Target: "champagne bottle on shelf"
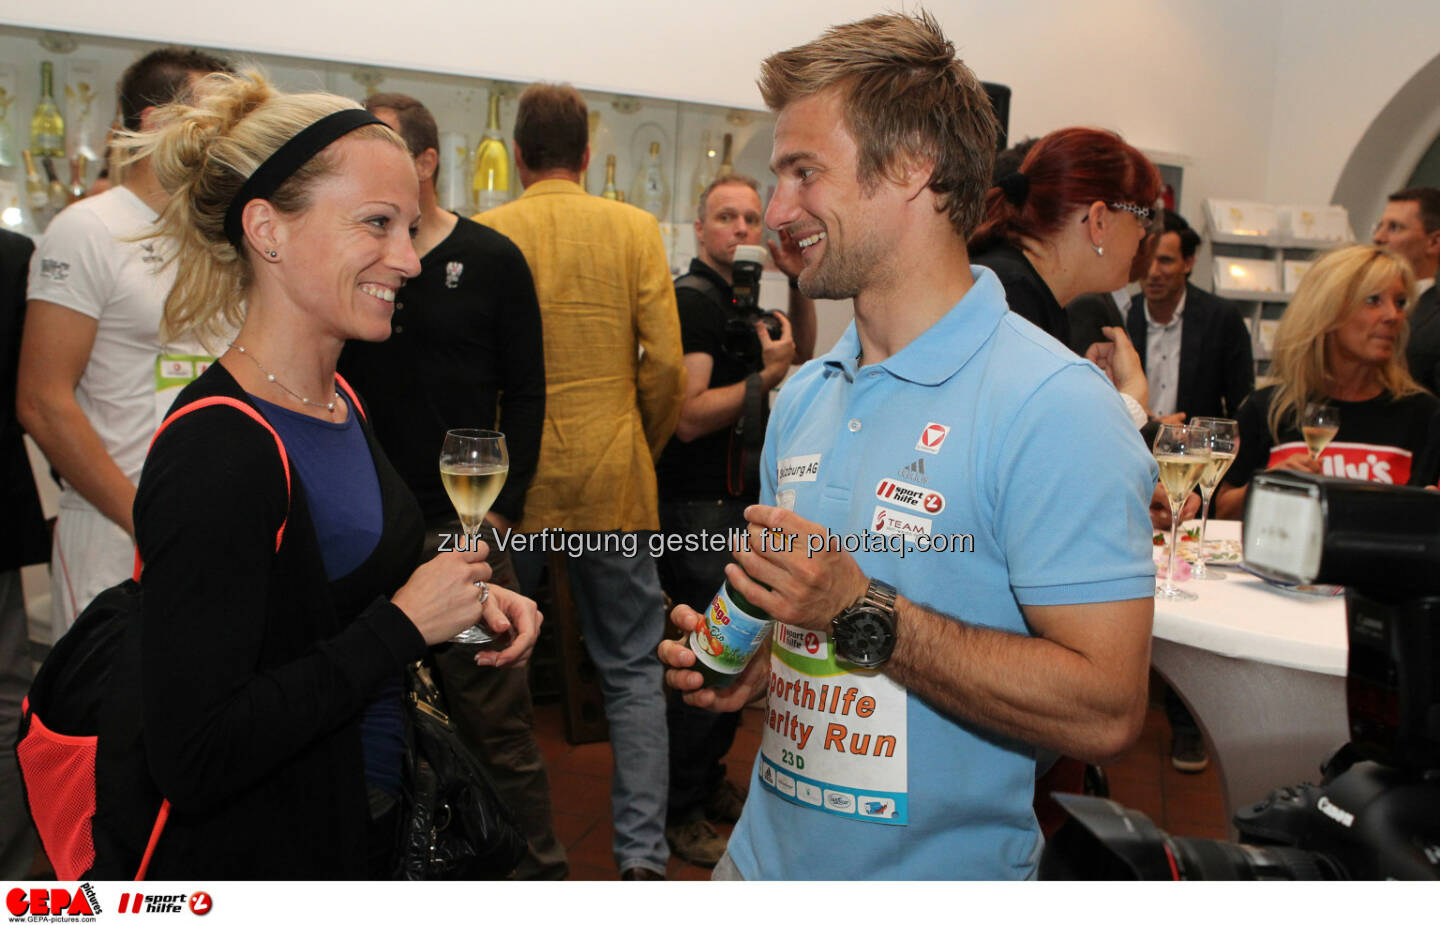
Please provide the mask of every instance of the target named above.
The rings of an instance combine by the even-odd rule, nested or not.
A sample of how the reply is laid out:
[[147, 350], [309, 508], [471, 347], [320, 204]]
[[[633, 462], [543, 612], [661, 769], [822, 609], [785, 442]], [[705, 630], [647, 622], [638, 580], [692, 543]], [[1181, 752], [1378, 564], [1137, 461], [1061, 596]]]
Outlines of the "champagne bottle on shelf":
[[601, 194], [603, 198], [614, 200], [618, 200], [619, 198], [615, 182], [616, 164], [616, 158], [614, 154], [609, 154], [606, 159], [605, 176], [605, 183]]
[[64, 208], [68, 203], [67, 189], [60, 179], [53, 158], [44, 158], [42, 161], [47, 179], [47, 195], [49, 208], [56, 213]]
[[38, 214], [48, 207], [48, 194], [46, 185], [36, 167], [33, 154], [27, 149], [22, 152], [26, 175], [26, 204], [32, 212]]
[[711, 135], [710, 131], [705, 131], [702, 136], [699, 158], [691, 183], [690, 200], [690, 205], [695, 206], [706, 189], [715, 178], [719, 163], [719, 153], [711, 143]]
[[78, 154], [70, 159], [70, 181], [67, 193], [68, 202], [73, 202], [83, 197], [85, 193], [84, 175], [88, 159], [84, 154]]
[[727, 176], [734, 173], [733, 158], [733, 137], [731, 133], [725, 133], [723, 137], [722, 151], [722, 155], [720, 164], [716, 171], [716, 177]]
[[45, 60], [41, 65], [41, 94], [31, 119], [31, 151], [36, 158], [64, 157], [64, 121], [55, 102], [53, 92], [53, 64]]
[[510, 182], [509, 155], [501, 134], [500, 111], [500, 96], [493, 90], [489, 96], [486, 129], [474, 155], [475, 166], [472, 186], [477, 211], [484, 211], [507, 202], [510, 197]]
[[646, 160], [637, 171], [631, 190], [629, 201], [653, 215], [661, 223], [668, 221], [670, 193], [660, 156], [661, 146], [659, 142], [651, 142]]

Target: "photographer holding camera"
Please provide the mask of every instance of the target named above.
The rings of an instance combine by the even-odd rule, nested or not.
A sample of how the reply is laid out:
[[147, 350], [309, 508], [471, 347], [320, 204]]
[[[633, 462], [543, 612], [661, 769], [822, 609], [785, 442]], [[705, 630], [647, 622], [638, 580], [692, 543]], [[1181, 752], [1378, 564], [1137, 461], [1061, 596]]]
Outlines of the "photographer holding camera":
[[[756, 180], [730, 173], [711, 182], [700, 197], [695, 227], [699, 251], [687, 274], [675, 282], [688, 384], [676, 432], [657, 463], [662, 532], [683, 534], [714, 533], [743, 528], [745, 507], [758, 501], [758, 467], [771, 393], [793, 365], [811, 357], [815, 336], [814, 303], [797, 291], [793, 281], [804, 265], [797, 248], [790, 240], [769, 249], [778, 267], [790, 277], [791, 320], [781, 313], [761, 311], [757, 303], [761, 265], [762, 207]], [[727, 845], [711, 822], [735, 822], [745, 797], [725, 780], [723, 759], [733, 743], [739, 713], [717, 714], [687, 706], [674, 694], [667, 709], [670, 734], [670, 790], [666, 832], [673, 852], [693, 863], [713, 867]], [[703, 610], [723, 580], [728, 551], [668, 551], [660, 561], [662, 584], [672, 600]]]

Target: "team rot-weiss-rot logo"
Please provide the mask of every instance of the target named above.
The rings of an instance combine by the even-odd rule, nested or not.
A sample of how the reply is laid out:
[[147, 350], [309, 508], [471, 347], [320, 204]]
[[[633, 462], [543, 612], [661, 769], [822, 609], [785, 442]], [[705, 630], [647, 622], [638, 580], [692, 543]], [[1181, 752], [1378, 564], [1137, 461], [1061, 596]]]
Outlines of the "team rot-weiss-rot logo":
[[950, 430], [949, 426], [933, 422], [929, 422], [922, 432], [914, 449], [931, 454], [938, 454]]

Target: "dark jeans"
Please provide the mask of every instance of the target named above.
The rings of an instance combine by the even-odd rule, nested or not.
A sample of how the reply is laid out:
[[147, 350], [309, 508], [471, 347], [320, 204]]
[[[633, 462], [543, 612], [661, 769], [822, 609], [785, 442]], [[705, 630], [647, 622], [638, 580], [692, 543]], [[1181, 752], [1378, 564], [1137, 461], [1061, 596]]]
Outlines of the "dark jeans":
[[[534, 714], [526, 666], [495, 669], [477, 666], [473, 661], [474, 649], [466, 646], [443, 646], [435, 652], [435, 664], [442, 691], [461, 740], [482, 765], [528, 841], [528, 849], [516, 872], [517, 879], [564, 879], [569, 870], [565, 851], [554, 832], [547, 770], [533, 732]], [[487, 561], [493, 572], [491, 583], [519, 593], [520, 589], [509, 555], [498, 548], [492, 527], [484, 527], [481, 538], [491, 546]], [[431, 526], [426, 555], [433, 554], [439, 543], [438, 533], [460, 533], [458, 522]]]
[[[670, 740], [670, 784], [667, 815], [668, 825], [686, 823], [702, 816], [707, 798], [725, 778], [724, 758], [733, 744], [740, 717], [739, 712], [719, 713], [688, 706], [677, 692], [670, 690], [667, 703], [667, 722]], [[725, 579], [724, 566], [733, 560], [729, 551], [669, 551], [658, 561], [662, 586], [675, 604], [686, 604], [702, 614]], [[715, 501], [682, 501], [662, 503], [660, 510], [661, 528], [667, 534], [722, 533], [744, 525], [743, 511], [750, 501], [727, 499]]]

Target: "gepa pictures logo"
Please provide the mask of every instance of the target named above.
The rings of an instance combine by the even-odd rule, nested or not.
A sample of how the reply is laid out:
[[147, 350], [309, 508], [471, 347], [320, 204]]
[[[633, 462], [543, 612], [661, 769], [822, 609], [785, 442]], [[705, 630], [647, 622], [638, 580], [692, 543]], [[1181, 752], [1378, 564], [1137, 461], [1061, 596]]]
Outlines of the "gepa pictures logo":
[[73, 890], [60, 887], [13, 888], [6, 893], [6, 908], [11, 921], [53, 920], [62, 917], [68, 920], [93, 921], [102, 910], [93, 888], [88, 882], [81, 884]]

